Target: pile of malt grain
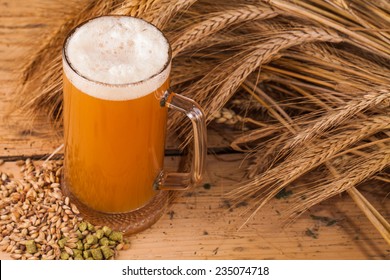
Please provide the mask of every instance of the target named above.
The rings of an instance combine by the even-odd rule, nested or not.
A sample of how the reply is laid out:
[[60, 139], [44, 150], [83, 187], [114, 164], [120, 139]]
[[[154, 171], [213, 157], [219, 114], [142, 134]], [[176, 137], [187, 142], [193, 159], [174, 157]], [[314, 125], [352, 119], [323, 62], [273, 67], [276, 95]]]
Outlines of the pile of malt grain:
[[120, 250], [128, 249], [129, 245], [120, 232], [116, 232], [107, 227], [95, 226], [83, 220], [76, 206], [70, 202], [68, 197], [63, 196], [60, 181], [62, 169], [62, 161], [47, 161], [38, 166], [31, 159], [17, 162], [21, 169], [22, 179], [16, 179], [10, 174], [0, 172], [0, 249], [11, 254], [11, 258], [18, 259], [114, 259]]

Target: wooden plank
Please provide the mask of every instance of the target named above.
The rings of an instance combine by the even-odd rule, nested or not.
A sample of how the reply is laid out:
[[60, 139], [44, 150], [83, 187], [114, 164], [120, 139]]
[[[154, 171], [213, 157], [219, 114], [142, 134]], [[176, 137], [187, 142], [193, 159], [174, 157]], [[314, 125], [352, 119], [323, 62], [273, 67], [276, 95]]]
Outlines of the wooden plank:
[[[132, 246], [129, 250], [120, 252], [119, 259], [390, 259], [390, 248], [348, 196], [344, 195], [329, 200], [311, 209], [289, 226], [285, 226], [279, 215], [290, 205], [288, 199], [274, 199], [251, 220], [243, 226], [245, 219], [242, 215], [248, 207], [244, 203], [240, 206], [229, 209], [224, 197], [242, 179], [243, 155], [209, 156], [207, 172], [204, 182], [210, 184], [211, 188], [207, 189], [202, 186], [183, 193], [179, 193], [169, 206], [162, 218], [149, 229], [130, 237]], [[377, 209], [389, 220], [390, 205], [383, 202], [384, 193], [379, 193], [370, 186], [362, 190], [364, 194]], [[14, 162], [1, 165], [0, 170], [15, 173], [19, 172]], [[311, 215], [328, 217], [338, 222], [330, 225], [312, 218]], [[169, 157], [165, 159], [169, 169], [174, 167], [178, 164], [179, 157]], [[6, 259], [10, 256], [2, 251], [0, 259]]]

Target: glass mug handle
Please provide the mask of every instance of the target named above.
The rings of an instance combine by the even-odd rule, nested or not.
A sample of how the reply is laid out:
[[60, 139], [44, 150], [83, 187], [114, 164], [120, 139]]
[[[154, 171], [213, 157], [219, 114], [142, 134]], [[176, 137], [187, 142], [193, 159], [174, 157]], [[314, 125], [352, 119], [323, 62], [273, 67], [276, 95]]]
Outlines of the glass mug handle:
[[193, 132], [194, 151], [192, 157], [192, 164], [190, 172], [179, 173], [162, 171], [161, 172], [154, 184], [155, 189], [160, 190], [185, 190], [197, 184], [201, 181], [204, 170], [207, 150], [207, 134], [204, 113], [202, 109], [196, 102], [191, 99], [175, 93], [170, 90], [167, 90], [161, 100], [161, 106], [166, 106], [171, 109], [184, 113], [191, 121]]

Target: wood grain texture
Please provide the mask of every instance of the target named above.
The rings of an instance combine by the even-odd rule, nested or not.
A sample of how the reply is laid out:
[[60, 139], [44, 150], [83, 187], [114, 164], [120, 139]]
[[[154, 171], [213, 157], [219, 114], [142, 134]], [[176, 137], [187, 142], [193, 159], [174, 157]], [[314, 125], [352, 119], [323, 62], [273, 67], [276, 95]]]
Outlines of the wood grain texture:
[[[23, 1], [8, 1], [0, 0], [0, 43], [0, 156], [27, 155], [35, 153], [48, 153], [60, 145], [60, 139], [57, 134], [50, 126], [45, 116], [38, 117], [34, 127], [27, 125], [28, 117], [23, 114], [23, 110], [17, 110], [9, 105], [15, 97], [17, 88], [19, 86], [18, 81], [22, 68], [26, 60], [26, 56], [30, 54], [39, 46], [39, 42], [49, 35], [52, 29], [61, 22], [58, 21], [59, 13], [58, 9], [50, 8], [55, 6], [47, 1], [31, 1], [27, 7]], [[44, 9], [45, 3], [49, 9]], [[56, 7], [61, 6], [58, 2]], [[52, 13], [51, 10], [56, 11]]]
[[[205, 183], [210, 184], [211, 188], [207, 189], [201, 186], [196, 189], [177, 195], [162, 218], [148, 230], [130, 237], [132, 245], [131, 249], [120, 252], [119, 259], [390, 259], [390, 248], [347, 195], [333, 198], [313, 208], [288, 227], [284, 226], [280, 219], [280, 213], [290, 205], [286, 199], [274, 199], [252, 220], [242, 226], [245, 219], [244, 212], [247, 207], [245, 202], [230, 209], [229, 202], [222, 196], [233, 189], [236, 183], [241, 181], [244, 156], [240, 154], [228, 154], [217, 156], [209, 155]], [[62, 142], [61, 133], [52, 128], [45, 116], [38, 116], [35, 127], [27, 126], [28, 118], [21, 109], [10, 114], [10, 103], [14, 99], [18, 85], [17, 78], [26, 56], [36, 49], [42, 39], [49, 35], [60, 22], [58, 18], [65, 19], [78, 5], [70, 5], [68, 1], [30, 0], [28, 7], [23, 0], [0, 0], [0, 158], [16, 158], [51, 154]], [[385, 204], [383, 198], [385, 194], [379, 194], [372, 186], [361, 191], [386, 219], [390, 218], [390, 206]], [[231, 138], [228, 132], [220, 128], [209, 132], [210, 146], [225, 147]], [[0, 170], [18, 174], [18, 168], [13, 161], [0, 165]], [[313, 219], [311, 215], [329, 217], [338, 222], [328, 226], [319, 220]], [[180, 157], [166, 157], [167, 165], [173, 168], [179, 162]], [[178, 142], [172, 135], [167, 142], [168, 148], [177, 149]], [[0, 251], [0, 259], [10, 259], [8, 254]], [[76, 3], [81, 1], [71, 0]]]
[[[234, 188], [235, 184], [242, 179], [243, 155], [208, 156], [206, 177], [204, 183], [210, 184], [210, 188], [200, 187], [177, 195], [172, 201], [162, 218], [149, 229], [130, 237], [131, 249], [120, 252], [119, 259], [390, 259], [390, 248], [379, 234], [346, 194], [329, 200], [313, 208], [290, 225], [286, 226], [280, 216], [289, 206], [289, 199], [274, 199], [252, 220], [242, 226], [245, 219], [242, 215], [249, 206], [244, 202], [229, 209], [230, 202], [223, 198], [225, 194]], [[373, 192], [372, 185], [361, 191], [378, 210], [388, 219], [390, 215], [390, 206], [383, 201], [383, 196]], [[0, 170], [18, 175], [18, 168], [14, 162], [9, 162], [0, 166]], [[166, 157], [166, 167], [172, 169], [178, 165], [179, 157]], [[1, 252], [0, 259], [10, 259], [8, 254]], [[329, 218], [333, 223], [326, 222], [319, 217]]]

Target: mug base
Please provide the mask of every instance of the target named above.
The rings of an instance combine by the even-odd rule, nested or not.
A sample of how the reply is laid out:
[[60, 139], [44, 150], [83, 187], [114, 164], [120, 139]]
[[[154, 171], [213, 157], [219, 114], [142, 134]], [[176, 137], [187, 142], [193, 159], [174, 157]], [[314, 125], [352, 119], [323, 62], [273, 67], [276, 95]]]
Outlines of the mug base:
[[147, 204], [136, 210], [123, 213], [107, 213], [94, 210], [79, 201], [70, 191], [66, 184], [62, 184], [64, 195], [69, 197], [70, 201], [76, 205], [82, 217], [87, 221], [94, 225], [107, 226], [116, 231], [120, 231], [127, 235], [137, 233], [148, 228], [158, 221], [165, 211], [168, 204], [170, 193], [169, 191], [159, 191]]

